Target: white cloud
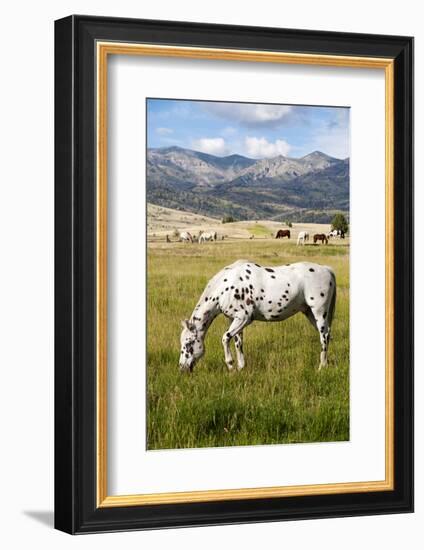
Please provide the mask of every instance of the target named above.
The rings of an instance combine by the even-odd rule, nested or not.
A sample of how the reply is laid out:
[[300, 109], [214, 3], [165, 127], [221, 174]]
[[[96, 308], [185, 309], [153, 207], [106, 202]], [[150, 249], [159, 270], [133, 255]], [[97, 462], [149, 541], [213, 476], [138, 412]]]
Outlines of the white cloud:
[[160, 127], [156, 128], [156, 133], [162, 136], [164, 136], [169, 135], [173, 133], [173, 131], [171, 128], [163, 127]]
[[224, 155], [228, 153], [228, 149], [226, 143], [224, 139], [220, 137], [216, 138], [201, 138], [193, 141], [192, 144], [193, 149], [206, 153], [219, 156]]
[[269, 142], [263, 137], [259, 138], [255, 137], [245, 137], [245, 147], [247, 155], [254, 158], [272, 158], [281, 155], [287, 155], [291, 149], [291, 145], [284, 140], [278, 139], [274, 142]]
[[234, 121], [249, 126], [275, 126], [283, 122], [292, 111], [292, 107], [287, 105], [271, 105], [249, 104], [225, 103], [205, 103], [204, 107], [207, 111], [216, 115], [229, 121]]

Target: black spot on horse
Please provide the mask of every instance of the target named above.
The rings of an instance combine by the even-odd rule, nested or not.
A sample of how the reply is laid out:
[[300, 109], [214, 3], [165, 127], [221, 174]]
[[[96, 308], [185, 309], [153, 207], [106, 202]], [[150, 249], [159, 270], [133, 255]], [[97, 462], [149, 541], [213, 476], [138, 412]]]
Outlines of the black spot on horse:
[[310, 300], [314, 300], [314, 297], [310, 297]]
[[281, 313], [282, 311], [282, 309], [280, 309], [279, 308], [278, 313]]
[[241, 276], [239, 277], [240, 281], [243, 281], [243, 278]]
[[271, 268], [266, 268], [264, 269], [268, 272], [274, 273], [274, 270]]
[[262, 266], [258, 264], [255, 263], [254, 265], [259, 268], [263, 267]]
[[246, 279], [248, 280], [251, 278], [247, 275], [246, 274]]
[[320, 295], [322, 297], [324, 297], [325, 296], [323, 292], [321, 292]]
[[287, 286], [290, 287], [290, 283], [287, 283]]
[[226, 286], [225, 291], [228, 291], [230, 289], [227, 287]]
[[264, 293], [265, 292], [264, 289], [261, 289], [261, 292]]
[[209, 301], [208, 300], [208, 297], [205, 297], [205, 302]]
[[271, 278], [273, 279], [277, 278], [273, 275], [271, 275]]
[[234, 296], [235, 299], [240, 300], [240, 295], [236, 293]]
[[312, 272], [316, 271], [312, 268], [309, 268], [310, 273], [311, 272]]
[[253, 285], [251, 284], [249, 284], [249, 288], [253, 290]]
[[325, 319], [327, 315], [327, 312], [324, 312], [323, 317], [323, 319]]
[[229, 287], [232, 289], [234, 289], [234, 286]]
[[330, 288], [332, 286], [332, 282], [330, 280], [329, 286], [330, 284]]
[[227, 282], [227, 279], [224, 279], [224, 282]]
[[270, 309], [269, 308], [268, 312], [272, 312], [274, 310]]
[[229, 309], [232, 309], [234, 307], [231, 305], [230, 304]]
[[246, 271], [250, 276], [251, 272], [249, 269], [246, 269]]

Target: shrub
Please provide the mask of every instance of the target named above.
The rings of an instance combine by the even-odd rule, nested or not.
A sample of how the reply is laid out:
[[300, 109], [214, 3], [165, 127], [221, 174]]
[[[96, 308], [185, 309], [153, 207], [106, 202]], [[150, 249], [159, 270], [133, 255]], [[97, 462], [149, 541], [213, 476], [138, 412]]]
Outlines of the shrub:
[[343, 213], [337, 213], [333, 218], [331, 224], [332, 229], [335, 230], [340, 230], [344, 232], [342, 233], [347, 233], [349, 229], [349, 225], [346, 218]]

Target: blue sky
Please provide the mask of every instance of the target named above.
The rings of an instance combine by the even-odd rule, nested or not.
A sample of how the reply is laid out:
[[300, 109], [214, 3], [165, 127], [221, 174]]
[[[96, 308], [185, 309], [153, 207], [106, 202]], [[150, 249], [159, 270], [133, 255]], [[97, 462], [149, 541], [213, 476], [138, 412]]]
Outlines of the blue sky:
[[166, 147], [174, 145], [220, 156], [224, 156], [236, 153], [252, 158], [271, 158], [281, 154], [292, 157], [301, 157], [317, 149], [336, 158], [345, 158], [350, 156], [349, 122], [349, 108], [341, 107], [326, 107], [197, 101], [154, 99], [147, 99], [147, 147]]

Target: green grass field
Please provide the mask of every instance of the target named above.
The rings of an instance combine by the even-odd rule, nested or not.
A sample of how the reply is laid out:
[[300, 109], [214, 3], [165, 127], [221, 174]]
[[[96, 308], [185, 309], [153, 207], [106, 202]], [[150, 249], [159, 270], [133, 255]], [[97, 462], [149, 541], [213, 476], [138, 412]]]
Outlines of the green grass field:
[[[162, 243], [148, 248], [148, 364], [147, 371], [148, 449], [162, 449], [307, 442], [341, 441], [349, 439], [349, 247], [338, 245], [297, 247], [293, 244], [272, 239], [212, 242], [202, 246], [194, 244]], [[180, 320], [189, 317], [208, 281], [218, 270], [238, 259], [249, 259], [262, 265], [275, 265], [305, 260], [332, 266], [337, 277], [337, 301], [329, 353], [329, 367], [318, 372], [320, 347], [318, 334], [301, 313], [281, 323], [255, 322], [244, 330], [245, 370], [229, 373], [224, 362], [221, 338], [229, 322], [221, 315], [213, 322], [205, 340], [206, 352], [191, 374], [181, 374], [178, 369]]]

